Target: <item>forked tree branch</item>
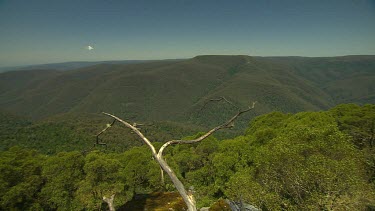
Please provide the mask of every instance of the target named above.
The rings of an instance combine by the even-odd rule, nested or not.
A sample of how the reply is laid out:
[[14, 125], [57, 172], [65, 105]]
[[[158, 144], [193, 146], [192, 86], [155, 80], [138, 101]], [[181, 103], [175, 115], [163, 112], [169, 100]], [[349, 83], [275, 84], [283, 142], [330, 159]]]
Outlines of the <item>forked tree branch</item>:
[[197, 138], [198, 139], [188, 140], [173, 140], [169, 141], [162, 145], [163, 146], [159, 149], [158, 156], [161, 157], [164, 150], [164, 149], [170, 145], [177, 144], [190, 144], [199, 142], [203, 140], [215, 132], [219, 130], [224, 128], [228, 128], [233, 127], [233, 124], [236, 119], [241, 115], [245, 113], [250, 111], [250, 110], [254, 109], [256, 102], [253, 102], [252, 106], [250, 106], [246, 109], [241, 111], [241, 110], [235, 115], [230, 119], [226, 122], [212, 129], [203, 135]]
[[[236, 119], [243, 114], [250, 111], [250, 110], [254, 109], [256, 102], [253, 102], [252, 106], [249, 106], [247, 109], [243, 110], [238, 109], [238, 112], [231, 118], [226, 122], [208, 131], [208, 132], [196, 139], [190, 140], [174, 140], [166, 142], [159, 150], [160, 151], [156, 152], [155, 148], [149, 140], [135, 126], [127, 122], [112, 114], [106, 113], [104, 112], [102, 113], [113, 118], [114, 118], [114, 122], [98, 133], [97, 137], [104, 132], [115, 123], [116, 120], [120, 122], [130, 129], [140, 137], [145, 144], [149, 147], [152, 152], [152, 154], [155, 159], [159, 164], [162, 169], [168, 174], [177, 190], [178, 190], [185, 202], [187, 206], [189, 211], [196, 211], [196, 207], [195, 202], [193, 195], [189, 194], [182, 183], [178, 178], [174, 172], [163, 158], [163, 152], [165, 148], [171, 145], [176, 144], [190, 144], [199, 142], [203, 140], [215, 132], [221, 129], [226, 128], [233, 127], [233, 124]], [[214, 101], [218, 101], [223, 100], [230, 104], [234, 106], [233, 104], [224, 97], [216, 99], [211, 100]], [[234, 107], [238, 108], [237, 106]]]
[[228, 100], [223, 96], [222, 96], [218, 98], [214, 98], [207, 101], [205, 103], [200, 110], [201, 112], [206, 106], [206, 105], [210, 103], [210, 102], [217, 101], [221, 101], [223, 100], [227, 103], [231, 105], [239, 110], [241, 109], [230, 101]]
[[115, 118], [111, 124], [107, 124], [105, 128], [97, 134], [96, 135], [96, 143], [94, 145], [95, 148], [95, 145], [103, 145], [107, 146], [107, 144], [105, 143], [100, 142], [100, 140], [99, 136], [104, 133], [104, 132], [115, 124], [116, 120]]
[[148, 145], [151, 150], [153, 154], [156, 154], [156, 151], [154, 147], [150, 141], [140, 132], [138, 128], [137, 128], [131, 124], [125, 121], [114, 115], [105, 112], [101, 112], [104, 114], [111, 117], [125, 125], [125, 126], [129, 128], [140, 137], [145, 144]]
[[107, 124], [105, 128], [96, 135], [97, 138], [99, 136], [106, 131], [108, 129], [114, 125], [116, 121], [116, 120], [115, 118], [111, 124]]

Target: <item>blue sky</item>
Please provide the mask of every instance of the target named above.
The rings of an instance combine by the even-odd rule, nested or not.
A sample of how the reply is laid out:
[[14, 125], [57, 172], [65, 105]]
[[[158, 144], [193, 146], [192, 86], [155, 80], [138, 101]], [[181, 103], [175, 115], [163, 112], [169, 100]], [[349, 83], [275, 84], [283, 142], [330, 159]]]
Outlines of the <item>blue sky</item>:
[[[0, 0], [0, 66], [5, 66], [73, 61], [187, 58], [205, 54], [242, 54], [258, 56], [332, 56], [362, 54], [375, 54], [375, 0], [273, 0], [240, 0], [198, 0], [194, 1], [184, 0], [129, 0], [59, 0]], [[94, 45], [94, 50], [89, 51], [84, 48], [88, 45]]]

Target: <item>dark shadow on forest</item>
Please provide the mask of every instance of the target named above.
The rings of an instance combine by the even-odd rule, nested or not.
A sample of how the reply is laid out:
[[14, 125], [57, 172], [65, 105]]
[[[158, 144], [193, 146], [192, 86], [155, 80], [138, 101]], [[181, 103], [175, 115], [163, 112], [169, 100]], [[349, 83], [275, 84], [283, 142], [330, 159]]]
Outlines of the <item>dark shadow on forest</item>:
[[139, 194], [135, 195], [133, 199], [125, 204], [119, 208], [117, 209], [120, 211], [141, 211], [145, 210], [149, 211], [154, 210], [171, 210], [180, 211], [187, 210], [185, 205], [181, 197], [178, 193], [172, 192], [164, 192], [166, 193], [158, 192], [154, 192], [156, 193], [146, 194]]

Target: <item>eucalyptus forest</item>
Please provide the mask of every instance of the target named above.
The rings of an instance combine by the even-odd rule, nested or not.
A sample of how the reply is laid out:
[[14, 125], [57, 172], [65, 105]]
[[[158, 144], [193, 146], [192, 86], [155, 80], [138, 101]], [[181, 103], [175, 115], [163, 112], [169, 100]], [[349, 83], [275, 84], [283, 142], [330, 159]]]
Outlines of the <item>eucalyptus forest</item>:
[[39, 69], [29, 69], [8, 71], [0, 74], [0, 210], [157, 210], [263, 210], [375, 210], [375, 204], [375, 125], [374, 76], [375, 56], [311, 57], [255, 57], [244, 55], [204, 55], [188, 59], [175, 60], [124, 62], [89, 64], [78, 68], [76, 63], [57, 64], [72, 69], [57, 69], [53, 64], [34, 67]]
[[[374, 148], [375, 140], [375, 106], [370, 104], [361, 106], [353, 104], [343, 104], [326, 111], [290, 113], [274, 112], [261, 115], [251, 120], [240, 135], [228, 139], [216, 138], [214, 134], [199, 142], [190, 144], [177, 144], [165, 149], [164, 157], [179, 179], [193, 193], [198, 207], [211, 207], [213, 211], [216, 204], [222, 199], [245, 202], [263, 210], [359, 210], [374, 209], [375, 158]], [[148, 146], [141, 144], [120, 152], [109, 150], [104, 146], [78, 151], [73, 150], [50, 153], [27, 146], [12, 146], [0, 152], [0, 205], [2, 210], [103, 210], [110, 209], [108, 201], [112, 198], [114, 209], [125, 210], [124, 205], [138, 195], [156, 192], [175, 192], [175, 187], [169, 178], [163, 175]], [[2, 131], [2, 140], [16, 138], [8, 131], [22, 127], [23, 122], [18, 119]], [[186, 209], [182, 201], [172, 205], [167, 209], [181, 210]], [[104, 133], [115, 133], [122, 129], [131, 134], [125, 127], [111, 128]], [[183, 137], [184, 140], [193, 140], [205, 133], [199, 132], [194, 135]], [[53, 127], [39, 132], [48, 134], [56, 132]], [[153, 144], [157, 150], [164, 144], [153, 140]], [[61, 135], [61, 141], [77, 134], [67, 136]], [[33, 137], [29, 136], [25, 143], [33, 141]], [[23, 132], [20, 128], [17, 135]], [[3, 115], [2, 120], [7, 120]]]

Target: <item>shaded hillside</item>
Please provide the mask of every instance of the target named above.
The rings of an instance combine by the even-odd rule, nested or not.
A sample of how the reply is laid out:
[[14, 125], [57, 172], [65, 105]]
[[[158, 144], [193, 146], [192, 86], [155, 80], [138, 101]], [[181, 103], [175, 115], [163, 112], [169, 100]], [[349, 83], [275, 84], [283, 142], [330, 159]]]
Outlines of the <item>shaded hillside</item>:
[[9, 146], [18, 145], [18, 141], [16, 137], [19, 132], [24, 128], [32, 124], [31, 123], [31, 122], [23, 118], [0, 110], [0, 151], [2, 151], [8, 148]]
[[[234, 108], [226, 104], [210, 104], [201, 109], [208, 99], [224, 96], [240, 107], [245, 107], [253, 101], [258, 101], [258, 106], [253, 116], [275, 110], [290, 112], [325, 109], [342, 102], [374, 103], [375, 85], [375, 56], [359, 56], [320, 58], [288, 57], [254, 57], [238, 55], [239, 56], [198, 56], [189, 60], [177, 61], [162, 61], [137, 64], [101, 64], [63, 72], [43, 70], [35, 71], [19, 71], [0, 74], [0, 108], [12, 112], [38, 119], [62, 113], [71, 112], [98, 113], [102, 111], [110, 112], [125, 118], [133, 118], [139, 121], [177, 121], [214, 125], [226, 119], [233, 114]], [[240, 125], [248, 121], [252, 116], [248, 116]]]

